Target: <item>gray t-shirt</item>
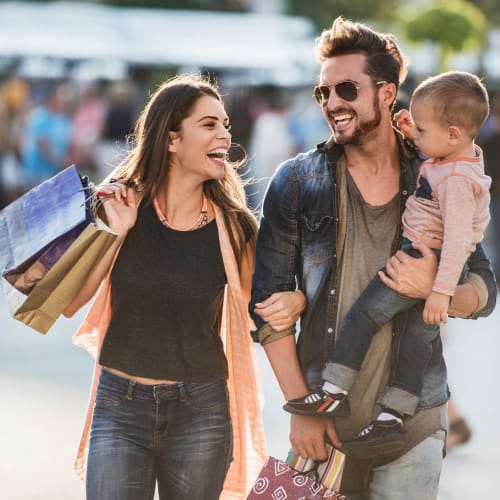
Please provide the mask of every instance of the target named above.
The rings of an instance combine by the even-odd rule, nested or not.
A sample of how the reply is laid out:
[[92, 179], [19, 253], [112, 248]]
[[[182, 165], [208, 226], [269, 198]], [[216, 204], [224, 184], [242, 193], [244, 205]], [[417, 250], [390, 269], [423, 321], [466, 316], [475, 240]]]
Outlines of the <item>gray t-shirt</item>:
[[[380, 206], [370, 205], [364, 200], [355, 183], [345, 167], [339, 164], [341, 180], [338, 181], [346, 187], [347, 196], [344, 200], [345, 234], [340, 267], [339, 312], [337, 320], [339, 324], [348, 309], [375, 275], [384, 265], [391, 254], [393, 242], [396, 238], [399, 225], [399, 193], [387, 203]], [[388, 380], [392, 332], [392, 323], [388, 323], [375, 335], [356, 381], [349, 395], [352, 413], [349, 417], [337, 418], [335, 424], [340, 437], [345, 439], [357, 433], [375, 417], [381, 409], [376, 403]], [[446, 404], [442, 406], [418, 411], [415, 416], [405, 421], [407, 433], [407, 444], [404, 453], [439, 429], [446, 430]]]

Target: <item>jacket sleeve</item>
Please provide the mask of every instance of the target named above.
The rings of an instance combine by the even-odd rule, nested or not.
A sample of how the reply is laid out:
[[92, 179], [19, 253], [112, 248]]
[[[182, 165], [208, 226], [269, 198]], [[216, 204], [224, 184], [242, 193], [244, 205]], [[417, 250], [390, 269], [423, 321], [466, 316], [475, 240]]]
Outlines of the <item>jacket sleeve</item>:
[[472, 319], [476, 319], [479, 317], [485, 317], [491, 314], [495, 307], [497, 295], [497, 289], [495, 277], [491, 263], [485, 252], [483, 245], [478, 243], [475, 251], [471, 255], [468, 261], [468, 271], [480, 277], [486, 286], [487, 294], [486, 304], [471, 316]]
[[[275, 292], [290, 291], [296, 290], [296, 266], [298, 254], [298, 240], [299, 236], [298, 215], [298, 187], [293, 177], [293, 159], [282, 164], [275, 173], [268, 187], [264, 201], [262, 218], [257, 239], [255, 267], [252, 282], [252, 293], [249, 308], [250, 314], [256, 325], [257, 331], [252, 332], [253, 339], [258, 342], [258, 330], [262, 329], [265, 324], [263, 320], [253, 312], [255, 304], [264, 300]], [[269, 331], [269, 324], [265, 330]]]

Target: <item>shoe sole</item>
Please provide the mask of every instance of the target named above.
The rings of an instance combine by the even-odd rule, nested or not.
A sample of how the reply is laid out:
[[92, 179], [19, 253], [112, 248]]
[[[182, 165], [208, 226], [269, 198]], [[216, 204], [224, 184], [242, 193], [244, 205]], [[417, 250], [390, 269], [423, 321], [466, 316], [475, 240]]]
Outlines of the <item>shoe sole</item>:
[[351, 458], [362, 460], [371, 459], [376, 457], [398, 453], [405, 447], [405, 440], [403, 439], [389, 441], [379, 442], [369, 444], [363, 443], [351, 443], [347, 442], [342, 444], [341, 451]]

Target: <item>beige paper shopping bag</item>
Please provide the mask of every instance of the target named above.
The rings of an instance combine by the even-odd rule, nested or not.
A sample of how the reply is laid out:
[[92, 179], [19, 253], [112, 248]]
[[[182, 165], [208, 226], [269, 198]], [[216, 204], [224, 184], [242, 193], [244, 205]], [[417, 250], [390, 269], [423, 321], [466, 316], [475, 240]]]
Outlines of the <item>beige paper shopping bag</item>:
[[3, 284], [12, 316], [41, 333], [45, 334], [60, 316], [65, 308], [70, 304], [85, 282], [91, 271], [111, 246], [117, 236], [101, 223], [90, 223], [58, 261], [38, 283], [28, 295], [22, 294], [4, 278]]

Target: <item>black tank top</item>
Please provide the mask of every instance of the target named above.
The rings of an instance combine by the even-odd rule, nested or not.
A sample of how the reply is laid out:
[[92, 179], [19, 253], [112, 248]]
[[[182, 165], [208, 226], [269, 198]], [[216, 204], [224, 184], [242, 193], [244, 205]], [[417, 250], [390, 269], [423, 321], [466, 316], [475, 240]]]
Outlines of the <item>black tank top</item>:
[[177, 231], [166, 227], [160, 222], [152, 204], [139, 208], [137, 222], [127, 236], [117, 258], [111, 274], [112, 316], [103, 344], [99, 361], [104, 366], [121, 370], [133, 376], [183, 381], [199, 382], [227, 378], [227, 365], [219, 332], [226, 279], [215, 220], [200, 229], [191, 231]]

